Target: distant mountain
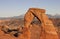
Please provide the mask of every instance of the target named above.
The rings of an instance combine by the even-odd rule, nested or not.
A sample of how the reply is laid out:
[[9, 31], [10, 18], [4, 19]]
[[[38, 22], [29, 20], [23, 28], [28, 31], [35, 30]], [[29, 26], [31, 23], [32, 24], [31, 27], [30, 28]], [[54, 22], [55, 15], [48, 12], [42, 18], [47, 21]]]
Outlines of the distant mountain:
[[54, 15], [46, 14], [49, 18], [53, 18], [53, 16]]
[[60, 18], [60, 14], [56, 14], [55, 16], [54, 14], [54, 18]]
[[24, 15], [19, 15], [21, 16], [14, 16], [10, 18], [24, 18]]
[[[23, 19], [24, 17], [24, 15], [19, 15], [21, 16], [17, 16], [9, 17], [0, 17], [0, 20], [11, 19]], [[60, 15], [58, 14], [54, 15], [46, 14], [49, 18], [60, 18]]]
[[60, 14], [52, 15], [48, 14], [46, 15], [50, 18], [60, 18]]
[[11, 19], [21, 19], [19, 18], [23, 19], [24, 17], [24, 15], [19, 15], [21, 16], [17, 16], [9, 17], [0, 17], [0, 20]]

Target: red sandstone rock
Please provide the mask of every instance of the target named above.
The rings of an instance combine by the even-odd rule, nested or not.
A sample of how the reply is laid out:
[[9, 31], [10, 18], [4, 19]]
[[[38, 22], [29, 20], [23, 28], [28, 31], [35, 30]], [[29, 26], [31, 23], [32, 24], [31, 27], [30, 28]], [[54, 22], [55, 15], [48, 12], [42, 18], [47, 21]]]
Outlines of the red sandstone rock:
[[[54, 26], [51, 20], [49, 20], [45, 13], [45, 10], [44, 9], [34, 8], [30, 8], [26, 14], [25, 13], [24, 22], [24, 26], [20, 31], [19, 27], [18, 29], [15, 27], [16, 28], [12, 27], [14, 28], [6, 26], [3, 28], [3, 29], [2, 31], [0, 27], [0, 39], [54, 39], [58, 39], [58, 35]], [[31, 26], [36, 26], [33, 28], [37, 28], [38, 29], [33, 29], [37, 31], [35, 32], [36, 31], [30, 30], [31, 24], [31, 23], [33, 20], [35, 16], [40, 22], [41, 20], [41, 24], [40, 28], [42, 29], [39, 30], [39, 27], [36, 27], [38, 25], [33, 25]], [[13, 35], [10, 34], [15, 34], [15, 31], [14, 33], [13, 29], [17, 29], [17, 33], [20, 35], [18, 37], [14, 37]], [[4, 33], [5, 30], [7, 32], [8, 29], [11, 29], [13, 31], [8, 34]], [[36, 32], [38, 34], [37, 35], [39, 37], [35, 38], [37, 37], [33, 38], [31, 38], [32, 34], [31, 32], [33, 32], [33, 34], [34, 34], [33, 37], [34, 37], [34, 35], [36, 36]], [[3, 30], [4, 30], [4, 31], [3, 32]], [[23, 32], [20, 32], [21, 31]], [[38, 33], [39, 32], [39, 35]]]
[[[45, 10], [43, 9], [34, 8], [30, 8], [27, 13], [26, 13], [24, 18], [25, 20], [24, 19], [25, 22], [24, 23], [25, 27], [29, 28], [29, 26], [34, 18], [35, 17], [39, 20], [40, 20], [42, 24], [41, 23], [42, 27], [41, 25], [43, 31], [40, 32], [42, 32], [41, 35], [40, 39], [54, 39], [58, 39], [58, 35], [54, 26], [51, 20], [49, 20], [45, 13]], [[42, 37], [43, 38], [41, 38], [41, 37]], [[51, 38], [49, 38], [49, 37], [50, 37]]]

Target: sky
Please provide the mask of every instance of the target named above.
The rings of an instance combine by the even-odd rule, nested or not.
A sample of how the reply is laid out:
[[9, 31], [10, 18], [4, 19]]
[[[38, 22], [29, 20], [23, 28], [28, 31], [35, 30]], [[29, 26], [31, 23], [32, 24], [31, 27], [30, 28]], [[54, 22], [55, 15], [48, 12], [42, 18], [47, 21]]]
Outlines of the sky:
[[60, 14], [60, 0], [0, 0], [0, 17], [7, 17], [18, 16], [26, 13], [28, 9], [33, 7], [34, 8], [41, 8], [46, 10], [46, 14], [50, 14], [55, 15], [56, 14]]

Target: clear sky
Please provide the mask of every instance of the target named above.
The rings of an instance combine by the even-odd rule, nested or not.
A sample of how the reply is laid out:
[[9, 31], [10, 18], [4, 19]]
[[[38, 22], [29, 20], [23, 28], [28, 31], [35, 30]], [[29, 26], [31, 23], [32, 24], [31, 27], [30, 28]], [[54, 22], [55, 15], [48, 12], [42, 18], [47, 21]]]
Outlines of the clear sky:
[[60, 14], [60, 0], [0, 0], [0, 17], [4, 17], [17, 16], [21, 15], [26, 13], [26, 12], [29, 8], [34, 7], [46, 9], [46, 13], [49, 14]]

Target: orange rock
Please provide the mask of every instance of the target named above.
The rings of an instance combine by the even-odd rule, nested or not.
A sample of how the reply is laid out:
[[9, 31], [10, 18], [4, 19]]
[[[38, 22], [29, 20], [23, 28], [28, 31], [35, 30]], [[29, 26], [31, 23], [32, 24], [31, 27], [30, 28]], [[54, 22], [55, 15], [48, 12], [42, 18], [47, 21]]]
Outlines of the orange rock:
[[[54, 39], [58, 39], [58, 35], [54, 26], [51, 20], [49, 20], [45, 13], [45, 10], [43, 9], [34, 8], [30, 8], [26, 14], [25, 13], [24, 22], [24, 26], [28, 28], [29, 28], [29, 26], [34, 18], [35, 16], [40, 22], [41, 20], [41, 25], [43, 26], [41, 26], [43, 31], [40, 32], [42, 32], [41, 35], [40, 39]], [[42, 33], [43, 33], [43, 34], [42, 35]], [[49, 38], [49, 37], [50, 37], [51, 38]]]
[[[51, 20], [48, 19], [48, 17], [46, 16], [45, 11], [44, 9], [39, 9], [39, 8], [30, 8], [27, 13], [25, 14], [25, 16], [24, 16], [24, 27], [23, 28], [20, 28], [20, 27], [15, 27], [14, 25], [13, 27], [4, 26], [2, 27], [2, 31], [0, 26], [0, 39], [36, 39], [37, 38], [37, 39], [58, 39], [58, 35], [56, 31], [56, 30]], [[40, 29], [38, 29], [39, 27], [36, 27], [37, 25], [31, 25], [32, 22], [35, 16], [39, 21], [41, 21], [41, 26], [40, 26]], [[10, 34], [14, 34], [15, 32], [12, 30], [17, 29], [17, 32], [19, 35], [18, 37], [15, 37]], [[3, 30], [7, 32], [8, 29], [11, 29], [12, 31], [11, 33], [7, 34], [3, 32]], [[36, 33], [38, 33], [36, 38], [31, 38], [32, 34], [31, 32], [34, 32], [33, 36], [35, 37], [36, 36]], [[35, 30], [34, 31], [29, 29], [30, 29], [32, 26], [36, 26], [34, 27]], [[36, 30], [35, 28], [37, 28]], [[38, 31], [40, 31], [38, 32]], [[35, 34], [35, 36], [34, 35]], [[38, 38], [39, 37], [39, 38]]]

